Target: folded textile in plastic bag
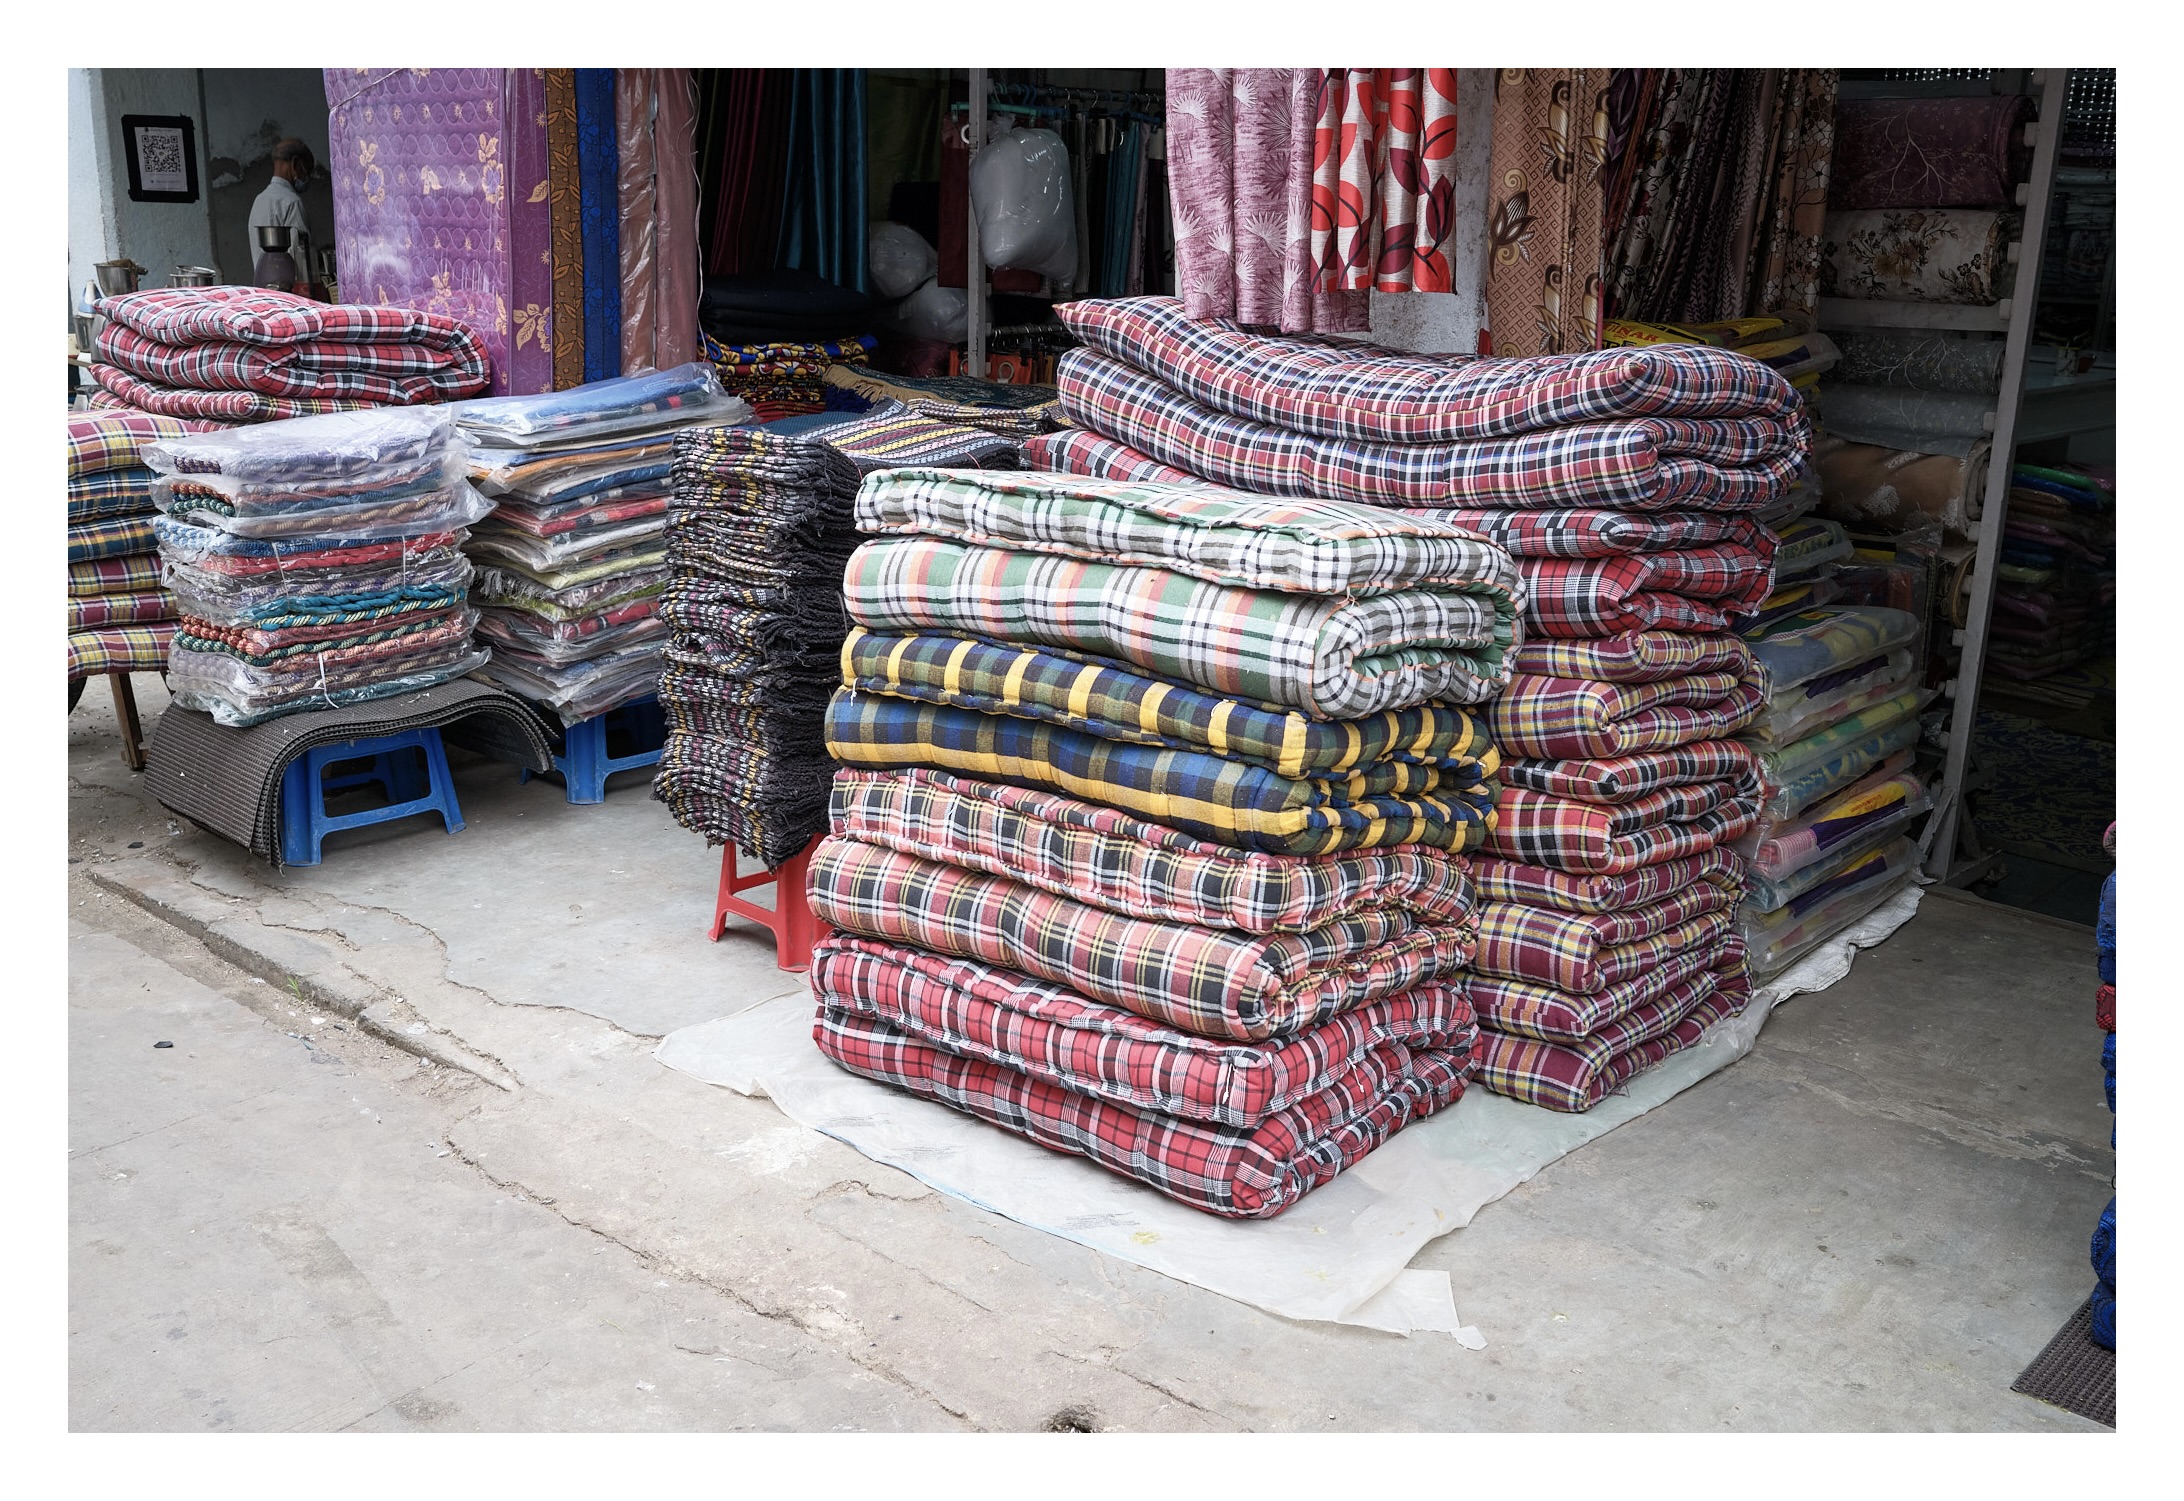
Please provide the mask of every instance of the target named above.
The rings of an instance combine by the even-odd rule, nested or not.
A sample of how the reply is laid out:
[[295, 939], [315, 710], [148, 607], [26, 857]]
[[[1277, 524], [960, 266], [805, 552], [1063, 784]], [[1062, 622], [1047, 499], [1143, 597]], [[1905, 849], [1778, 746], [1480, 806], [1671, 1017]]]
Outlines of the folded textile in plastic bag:
[[517, 568], [488, 564], [478, 570], [472, 599], [482, 605], [521, 609], [547, 620], [575, 620], [641, 597], [664, 597], [668, 576], [663, 560], [647, 567], [618, 570], [588, 581], [557, 587]]
[[1911, 883], [1916, 875], [1916, 848], [1908, 838], [1902, 838], [1867, 853], [1824, 883], [1811, 887], [1782, 907], [1765, 913], [1747, 907], [1739, 916], [1754, 977], [1766, 977], [1779, 972], [1829, 936]]
[[1891, 844], [1905, 818], [1896, 818], [1862, 829], [1798, 869], [1779, 878], [1755, 874], [1749, 879], [1746, 911], [1751, 914], [1774, 913], [1862, 867], [1874, 853]]
[[474, 556], [514, 562], [541, 576], [576, 568], [598, 561], [626, 557], [649, 550], [665, 540], [668, 524], [664, 511], [543, 537], [512, 528], [483, 525], [472, 532], [469, 545]]
[[512, 693], [553, 710], [566, 724], [583, 720], [655, 691], [662, 669], [661, 641], [654, 636], [629, 645], [611, 646], [602, 653], [559, 664], [503, 644], [492, 652], [492, 660], [473, 674]]
[[1384, 906], [1397, 906], [1438, 922], [1467, 924], [1475, 906], [1463, 858], [1421, 844], [1292, 858], [1216, 844], [1080, 799], [920, 769], [878, 773], [845, 768], [834, 778], [831, 829], [839, 835], [998, 876], [1127, 916], [1255, 934], [1300, 933]]
[[1058, 1150], [1078, 1154], [1193, 1207], [1226, 1216], [1251, 1218], [1273, 1216], [1377, 1147], [1403, 1126], [1459, 1099], [1472, 1064], [1472, 1038], [1450, 1047], [1413, 1049], [1383, 1037], [1327, 1086], [1245, 1131], [1124, 1106], [988, 1060], [955, 1055], [833, 999], [835, 993], [885, 992], [900, 983], [901, 961], [857, 962], [857, 956], [836, 957], [845, 940], [827, 939], [814, 949], [812, 983], [821, 1003], [814, 1037], [822, 1053], [850, 1071], [932, 1098]]
[[1917, 714], [1930, 696], [1925, 690], [1908, 689], [1789, 744], [1760, 751], [1760, 766], [1766, 789], [1763, 816], [1784, 821], [1802, 812], [1820, 798], [1861, 778], [1894, 753], [1916, 744], [1919, 736]]
[[292, 507], [242, 513], [222, 508], [227, 503], [211, 497], [193, 483], [161, 480], [156, 498], [170, 519], [247, 538], [319, 539], [331, 536], [348, 539], [394, 536], [465, 528], [491, 514], [493, 503], [460, 478], [442, 488], [305, 503]]
[[1062, 895], [838, 834], [821, 841], [811, 857], [809, 899], [813, 914], [839, 931], [981, 962], [1047, 980], [1099, 1001], [1202, 1036], [1250, 1042], [1290, 1036], [1342, 1012], [1458, 973], [1472, 956], [1471, 925], [1429, 921], [1396, 904], [1373, 907], [1304, 932], [1255, 935], [1117, 914]]
[[884, 635], [853, 629], [842, 648], [841, 683], [851, 689], [1054, 723], [1111, 740], [1200, 751], [1264, 767], [1287, 777], [1331, 777], [1385, 761], [1479, 763], [1492, 747], [1483, 722], [1453, 705], [1428, 702], [1349, 722], [1321, 720], [1200, 691], [1107, 664], [969, 637], [936, 634]]
[[1579, 1042], [1552, 1042], [1481, 1028], [1475, 1082], [1490, 1091], [1553, 1110], [1576, 1113], [1590, 1109], [1641, 1072], [1696, 1044], [1714, 1023], [1741, 1013], [1751, 993], [1739, 951], [1732, 967], [1700, 972], [1667, 994], [1605, 1026]]
[[253, 667], [225, 654], [175, 651], [166, 668], [174, 703], [207, 712], [221, 725], [244, 727], [305, 708], [339, 707], [411, 691], [467, 674], [486, 663], [489, 653], [473, 650], [467, 625], [443, 639], [428, 642], [425, 635], [384, 644], [394, 651], [350, 650], [340, 662], [333, 653], [295, 659], [273, 667]]
[[345, 485], [367, 488], [386, 480], [415, 475], [419, 465], [436, 465], [445, 454], [459, 453], [449, 406], [348, 411], [241, 429], [162, 438], [143, 447], [143, 461], [161, 475], [219, 476], [244, 485], [307, 488], [324, 485], [330, 493]]
[[1430, 765], [1390, 762], [1329, 779], [1296, 779], [1201, 752], [1118, 743], [1054, 725], [842, 689], [832, 699], [826, 723], [827, 750], [844, 764], [876, 770], [922, 766], [1088, 798], [1233, 847], [1300, 856], [1416, 842], [1459, 851], [1478, 845], [1494, 803], [1493, 752], [1478, 761]]
[[1791, 820], [1764, 820], [1740, 843], [1739, 850], [1749, 858], [1754, 876], [1771, 880], [1784, 879], [1845, 845], [1878, 830], [1900, 826], [1932, 806], [1926, 784], [1910, 769], [1915, 752], [1907, 748], [1891, 755], [1865, 777], [1825, 797]]
[[1919, 622], [1910, 612], [1874, 606], [1836, 606], [1797, 612], [1760, 631], [1745, 632], [1760, 687], [1771, 697], [1835, 674], [1910, 643], [1918, 634]]
[[1842, 594], [1842, 586], [1831, 576], [1824, 574], [1814, 578], [1782, 584], [1754, 611], [1734, 618], [1731, 623], [1733, 628], [1747, 637], [1793, 616], [1830, 604]]
[[595, 537], [606, 528], [650, 517], [666, 518], [668, 497], [655, 481], [637, 485], [621, 486], [568, 500], [536, 504], [507, 494], [499, 498], [488, 529], [514, 532], [538, 539], [562, 539], [580, 536]]
[[474, 445], [491, 449], [585, 446], [649, 430], [696, 423], [739, 424], [751, 420], [749, 403], [726, 393], [711, 363], [696, 361], [667, 370], [623, 376], [544, 394], [488, 398], [460, 403], [451, 409], [463, 435]]
[[1776, 530], [1779, 546], [1773, 558], [1774, 576], [1779, 584], [1817, 572], [1828, 565], [1842, 562], [1851, 558], [1855, 550], [1841, 524], [1827, 519], [1807, 516]]
[[1505, 679], [1504, 654], [1514, 637], [1513, 599], [1433, 586], [1354, 596], [1291, 593], [1219, 584], [1163, 568], [1114, 565], [923, 537], [886, 537], [867, 542], [851, 558], [841, 586], [853, 621], [877, 632], [935, 631], [1043, 646], [1115, 660], [1227, 696], [1297, 708], [1322, 719], [1358, 719], [1436, 698], [1472, 704], [1492, 695]]
[[1905, 646], [1775, 695], [1744, 732], [1744, 738], [1759, 746], [1786, 745], [1894, 697], [1915, 686], [1916, 664], [1911, 650]]
[[1579, 1043], [1634, 1011], [1655, 1002], [1698, 975], [1726, 967], [1725, 949], [1740, 949], [1734, 912], [1724, 910], [1701, 914], [1678, 926], [1673, 944], [1657, 938], [1655, 962], [1610, 984], [1579, 992], [1536, 981], [1477, 974], [1469, 981], [1468, 992], [1481, 1025], [1501, 1034], [1526, 1036], [1549, 1042]]
[[1718, 845], [1696, 854], [1673, 858], [1612, 875], [1570, 872], [1483, 854], [1469, 859], [1478, 902], [1519, 904], [1587, 915], [1613, 914], [1654, 905], [1701, 883], [1715, 885], [1740, 898], [1745, 880], [1745, 863], [1728, 845]]
[[1580, 994], [1596, 992], [1649, 973], [1683, 944], [1711, 939], [1719, 925], [1690, 929], [1695, 920], [1733, 910], [1739, 893], [1729, 884], [1698, 879], [1650, 904], [1599, 914], [1572, 913], [1549, 907], [1502, 901], [1485, 903], [1479, 909], [1477, 949], [1471, 964], [1476, 975], [1530, 982]]
[[1612, 349], [1573, 355], [1475, 360], [1405, 352], [1358, 342], [1256, 334], [1225, 318], [1190, 318], [1174, 297], [1144, 297], [1121, 300], [1085, 300], [1058, 305], [1056, 316], [1086, 343], [1225, 412], [1328, 437], [1427, 443], [1512, 435], [1614, 418], [1654, 416], [1797, 418], [1802, 404], [1786, 380], [1750, 358], [1702, 345]]
[[1165, 462], [1221, 484], [1266, 495], [1317, 496], [1397, 507], [1463, 506], [1746, 511], [1762, 508], [1789, 487], [1810, 438], [1802, 411], [1790, 418], [1624, 418], [1499, 437], [1423, 444], [1320, 437], [1216, 411], [1138, 370], [1086, 347], [1063, 354], [1056, 373], [1064, 416]]
[[553, 668], [593, 660], [614, 651], [649, 641], [664, 642], [668, 628], [657, 618], [653, 600], [646, 599], [597, 615], [564, 622], [543, 622], [517, 611], [485, 610], [479, 615], [478, 634], [496, 646], [508, 648], [519, 660], [528, 658]]
[[673, 430], [606, 440], [588, 446], [548, 450], [469, 448], [470, 477], [482, 492], [495, 497], [512, 493], [540, 506], [610, 488], [660, 481], [654, 488], [664, 493], [674, 454]]
[[1489, 708], [1488, 721], [1494, 746], [1510, 755], [1543, 758], [1609, 758], [1737, 734], [1766, 703], [1758, 689], [1728, 670], [1636, 683], [1620, 683], [1563, 677], [1513, 676], [1507, 689]]

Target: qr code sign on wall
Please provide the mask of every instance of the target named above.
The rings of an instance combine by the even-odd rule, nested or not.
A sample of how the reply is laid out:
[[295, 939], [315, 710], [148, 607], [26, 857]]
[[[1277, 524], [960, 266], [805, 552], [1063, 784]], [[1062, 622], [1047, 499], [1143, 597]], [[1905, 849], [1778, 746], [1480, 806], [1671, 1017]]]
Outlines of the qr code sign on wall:
[[125, 124], [132, 145], [133, 191], [145, 195], [159, 195], [187, 199], [195, 196], [194, 145], [187, 120], [177, 118], [135, 119]]

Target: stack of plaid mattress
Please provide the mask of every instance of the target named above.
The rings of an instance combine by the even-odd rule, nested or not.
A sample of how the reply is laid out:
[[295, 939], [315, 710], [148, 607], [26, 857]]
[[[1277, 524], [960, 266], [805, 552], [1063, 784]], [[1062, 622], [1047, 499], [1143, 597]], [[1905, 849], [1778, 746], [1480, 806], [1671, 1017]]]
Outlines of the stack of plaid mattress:
[[897, 468], [869, 476], [856, 499], [861, 545], [843, 582], [852, 628], [827, 721], [827, 747], [845, 768], [833, 785], [833, 831], [810, 860], [811, 911], [834, 929], [812, 958], [819, 1047], [847, 1069], [930, 1097], [1221, 1216], [1268, 1217], [1462, 1092], [1473, 1067], [1476, 1024], [1460, 978], [1475, 941], [1466, 859], [1491, 819], [1497, 757], [1469, 706], [1500, 688], [1514, 643], [1519, 581], [1506, 553], [1459, 529], [1348, 505], [1270, 500], [1212, 487]]
[[1758, 755], [1764, 786], [1760, 817], [1739, 844], [1752, 866], [1741, 920], [1754, 976], [1770, 977], [1901, 889], [1912, 880], [1915, 852], [1908, 825], [1932, 803], [1913, 765], [1925, 692], [1920, 688], [1919, 621], [1912, 613], [1882, 606], [1826, 606], [1790, 612], [1741, 633], [1755, 661], [1754, 682], [1764, 695], [1764, 708], [1741, 736]]
[[447, 407], [413, 407], [296, 418], [201, 435], [159, 438], [141, 450], [157, 477], [152, 496], [163, 513], [151, 522], [180, 616], [167, 667], [176, 704], [209, 712], [221, 725], [248, 725], [298, 710], [339, 706], [421, 688], [467, 673], [486, 659], [472, 644], [475, 617], [464, 599], [471, 570], [459, 551], [464, 529], [491, 508], [464, 479], [465, 459]]
[[1736, 912], [1744, 868], [1727, 846], [1750, 828], [1762, 793], [1758, 755], [1732, 738], [1765, 707], [1731, 623], [1769, 598], [1777, 538], [1755, 518], [1794, 487], [1810, 429], [1795, 390], [1765, 365], [1723, 350], [1686, 345], [1504, 360], [1450, 360], [1333, 341], [1258, 336], [1221, 320], [1189, 320], [1169, 298], [1071, 303], [1058, 313], [1086, 343], [1060, 362], [1062, 409], [1081, 429], [1030, 440], [1026, 463], [1091, 474], [1169, 481], [1193, 474], [1271, 494], [1331, 496], [1438, 519], [1490, 539], [1513, 555], [1525, 583], [1526, 643], [1490, 720], [1504, 781], [1495, 828], [1474, 870], [1483, 906], [1472, 996], [1482, 1031], [1480, 1083], [1556, 1110], [1583, 1110], [1741, 1008], [1747, 992]]
[[94, 310], [108, 320], [95, 339], [99, 362], [91, 371], [107, 398], [128, 407], [168, 416], [248, 423], [379, 406], [446, 402], [484, 390], [490, 379], [486, 355], [469, 326], [443, 315], [387, 306], [331, 305], [281, 291], [247, 286], [152, 289], [100, 299]]
[[827, 372], [835, 365], [853, 368], [865, 366], [877, 341], [870, 336], [806, 343], [728, 344], [702, 333], [705, 357], [712, 363], [724, 389], [748, 401], [761, 422], [827, 410]]
[[160, 567], [152, 525], [154, 473], [143, 463], [142, 450], [150, 442], [184, 436], [188, 427], [179, 420], [142, 414], [99, 412], [71, 416], [68, 423], [68, 573], [67, 592], [69, 680], [116, 672], [165, 670], [177, 614], [173, 597], [160, 583]]
[[723, 391], [709, 364], [695, 362], [673, 369], [606, 380], [554, 393], [471, 402], [458, 409], [456, 422], [469, 444], [471, 478], [496, 504], [495, 513], [472, 530], [467, 548], [479, 571], [472, 598], [480, 609], [478, 634], [494, 655], [480, 675], [497, 686], [549, 709], [567, 723], [580, 722], [655, 691], [668, 630], [658, 609], [667, 581], [667, 512], [676, 433], [696, 425], [746, 422], [749, 405]]

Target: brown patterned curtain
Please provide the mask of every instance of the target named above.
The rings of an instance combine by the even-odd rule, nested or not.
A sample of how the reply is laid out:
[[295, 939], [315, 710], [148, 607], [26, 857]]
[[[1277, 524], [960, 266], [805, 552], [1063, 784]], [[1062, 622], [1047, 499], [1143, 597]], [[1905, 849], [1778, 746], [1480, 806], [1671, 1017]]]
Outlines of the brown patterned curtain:
[[574, 75], [573, 69], [548, 69], [545, 78], [547, 125], [549, 230], [552, 262], [552, 311], [549, 323], [553, 343], [552, 364], [554, 390], [566, 389], [584, 383], [583, 252]]
[[1495, 355], [1563, 353], [1597, 348], [1601, 320], [1604, 190], [1609, 128], [1608, 99], [1611, 69], [1502, 69], [1496, 73], [1489, 197], [1488, 329]]

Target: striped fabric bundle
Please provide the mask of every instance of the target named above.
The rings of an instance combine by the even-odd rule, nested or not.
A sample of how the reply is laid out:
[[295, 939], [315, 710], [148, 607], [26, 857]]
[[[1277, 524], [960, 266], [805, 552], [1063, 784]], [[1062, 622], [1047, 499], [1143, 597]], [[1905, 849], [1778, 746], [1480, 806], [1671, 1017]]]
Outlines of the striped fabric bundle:
[[867, 478], [856, 506], [867, 540], [845, 574], [850, 631], [826, 725], [837, 776], [832, 831], [810, 861], [811, 910], [835, 930], [813, 957], [819, 1047], [843, 1066], [936, 1099], [1217, 1215], [1272, 1216], [1411, 1122], [1454, 1103], [1470, 1073], [1478, 1031], [1459, 980], [1477, 939], [1464, 857], [1487, 839], [1499, 759], [1470, 705], [1497, 688], [1517, 645], [1521, 587], [1505, 551], [1436, 520], [1323, 502], [1272, 501], [1203, 484], [1086, 482], [1061, 475], [892, 470]]

